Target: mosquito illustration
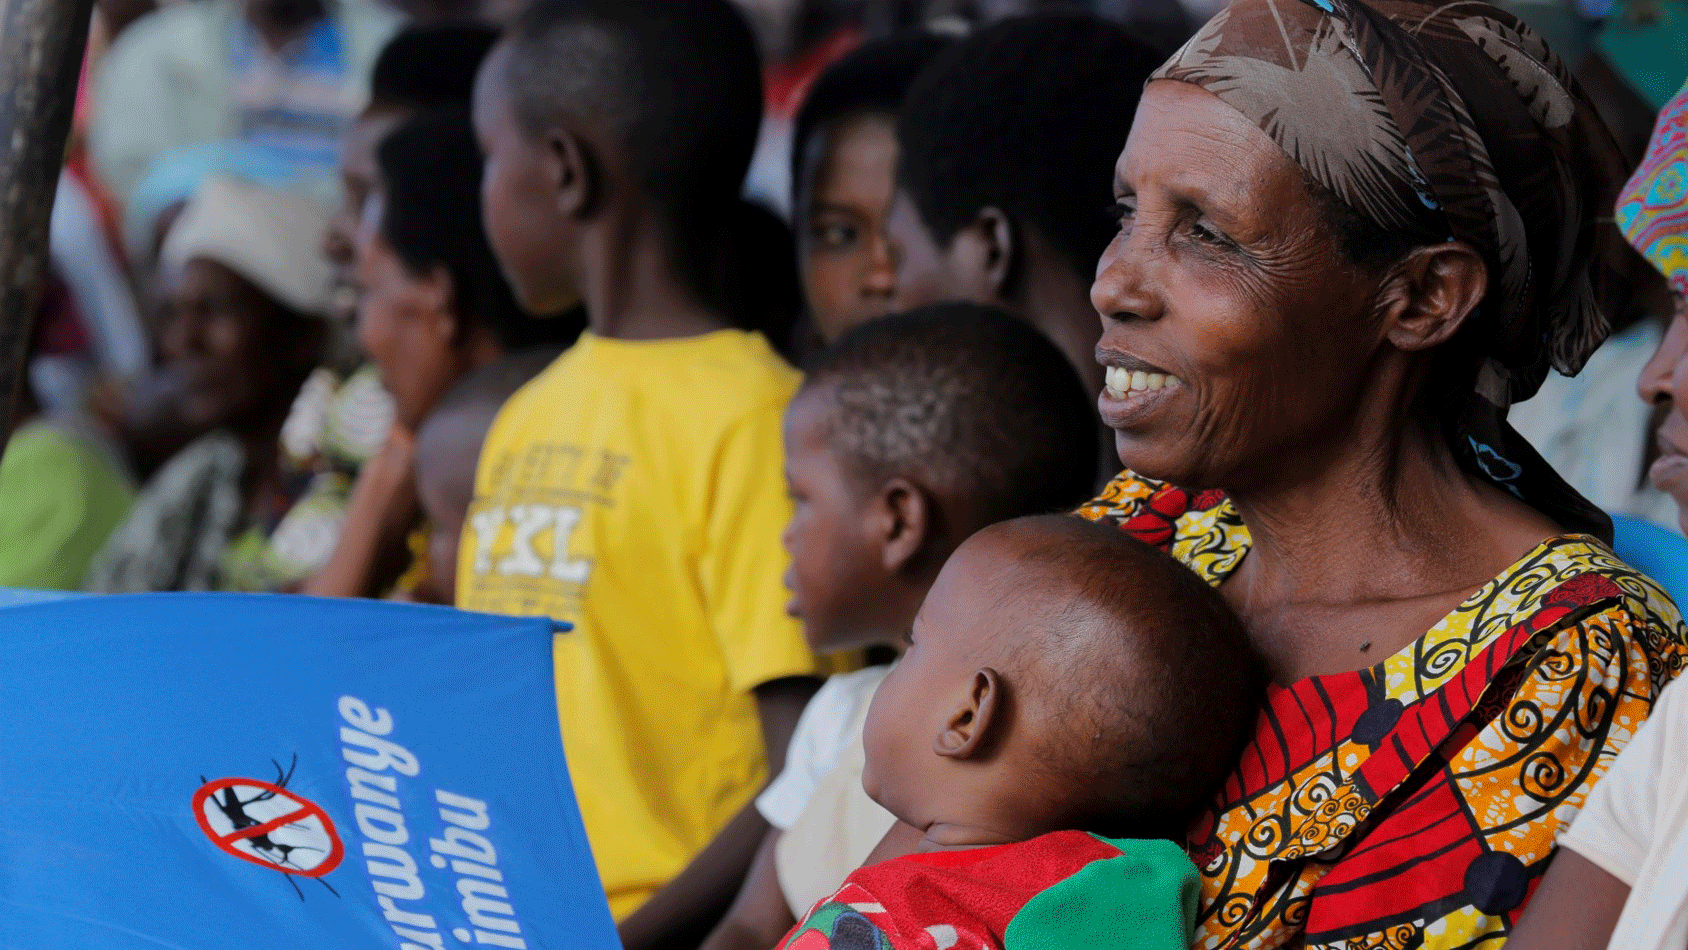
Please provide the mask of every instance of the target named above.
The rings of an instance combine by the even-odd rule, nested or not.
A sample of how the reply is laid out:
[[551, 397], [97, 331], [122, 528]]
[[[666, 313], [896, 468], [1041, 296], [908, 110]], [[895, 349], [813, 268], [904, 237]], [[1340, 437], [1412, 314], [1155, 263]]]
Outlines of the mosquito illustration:
[[[253, 817], [246, 812], [246, 807], [275, 798], [277, 792], [265, 790], [245, 799], [240, 798], [233, 786], [212, 794], [210, 799], [230, 822], [236, 832], [262, 824], [261, 820]], [[269, 833], [250, 836], [245, 839], [260, 857], [280, 867], [302, 868], [290, 858], [294, 851], [309, 851], [321, 853], [325, 849], [287, 844], [274, 840]], [[284, 771], [277, 760], [271, 759], [277, 775], [274, 785], [278, 788], [286, 788], [297, 765], [297, 753], [291, 757], [289, 765]], [[283, 874], [302, 902], [303, 894], [292, 874]], [[335, 896], [339, 897], [338, 892], [321, 877], [316, 879]], [[201, 784], [208, 784], [208, 780], [201, 774]]]

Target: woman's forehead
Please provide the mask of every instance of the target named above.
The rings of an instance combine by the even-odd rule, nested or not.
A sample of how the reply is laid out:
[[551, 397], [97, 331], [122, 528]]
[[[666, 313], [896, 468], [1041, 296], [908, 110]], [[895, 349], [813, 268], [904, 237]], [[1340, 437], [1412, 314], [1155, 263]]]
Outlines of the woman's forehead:
[[1299, 178], [1291, 161], [1267, 135], [1241, 113], [1202, 88], [1182, 82], [1162, 81], [1148, 85], [1129, 137], [1116, 166], [1117, 183], [1132, 190], [1152, 186], [1177, 191], [1195, 199], [1215, 200], [1250, 197], [1263, 188]]

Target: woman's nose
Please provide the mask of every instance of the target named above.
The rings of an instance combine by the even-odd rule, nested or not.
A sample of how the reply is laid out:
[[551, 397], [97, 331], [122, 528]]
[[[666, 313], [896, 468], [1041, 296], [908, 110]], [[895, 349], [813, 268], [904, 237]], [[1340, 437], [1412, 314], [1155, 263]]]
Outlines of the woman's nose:
[[1164, 309], [1148, 278], [1147, 272], [1146, 248], [1135, 245], [1130, 234], [1117, 235], [1100, 260], [1090, 294], [1092, 305], [1105, 321], [1129, 319], [1159, 319]]
[[1676, 301], [1676, 313], [1656, 351], [1644, 367], [1637, 383], [1638, 394], [1644, 402], [1655, 404], [1674, 399], [1674, 378], [1688, 357], [1688, 300], [1678, 297]]

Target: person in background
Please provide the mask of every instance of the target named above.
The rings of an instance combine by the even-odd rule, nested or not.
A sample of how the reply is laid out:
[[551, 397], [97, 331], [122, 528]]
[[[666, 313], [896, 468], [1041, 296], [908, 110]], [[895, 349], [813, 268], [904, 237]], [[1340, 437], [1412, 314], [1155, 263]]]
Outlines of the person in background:
[[[1524, 950], [1674, 950], [1688, 941], [1688, 800], [1683, 782], [1688, 770], [1688, 692], [1679, 681], [1666, 688], [1651, 715], [1591, 794], [1575, 821], [1561, 837], [1559, 853], [1541, 883], [1535, 900], [1517, 927], [1508, 946]], [[1677, 397], [1678, 388], [1688, 394], [1688, 87], [1686, 83], [1660, 113], [1646, 156], [1619, 196], [1615, 219], [1628, 241], [1669, 281], [1676, 311], [1661, 345], [1639, 379], [1639, 396], [1667, 412], [1657, 434], [1660, 457], [1651, 470], [1652, 479], [1677, 503], [1682, 524], [1688, 528], [1688, 403]]]
[[580, 342], [505, 405], [486, 439], [459, 557], [458, 605], [464, 609], [569, 620], [575, 629], [557, 640], [555, 658], [561, 726], [585, 824], [612, 909], [627, 947], [700, 939], [723, 913], [767, 828], [749, 800], [782, 761], [795, 721], [825, 670], [782, 609], [780, 529], [791, 511], [780, 480], [781, 414], [799, 380], [761, 335], [732, 328], [733, 318], [708, 302], [715, 250], [737, 203], [761, 115], [760, 75], [751, 31], [727, 0], [535, 0], [481, 69], [474, 117], [486, 157], [485, 214], [493, 246], [522, 306], [534, 313], [559, 312], [583, 298], [590, 323]]
[[95, 170], [122, 205], [155, 161], [182, 146], [200, 142], [237, 141], [259, 148], [295, 170], [302, 189], [325, 199], [330, 192], [340, 137], [367, 99], [370, 68], [378, 51], [399, 25], [397, 14], [372, 0], [201, 0], [172, 5], [137, 21], [111, 46], [97, 76], [89, 144]]
[[[900, 648], [924, 596], [952, 551], [976, 530], [1008, 518], [1067, 510], [1089, 493], [1095, 466], [1090, 401], [1065, 357], [1043, 336], [1015, 317], [974, 304], [944, 304], [868, 322], [847, 333], [809, 366], [803, 387], [785, 412], [786, 480], [795, 510], [782, 538], [792, 560], [785, 580], [793, 595], [787, 609], [801, 620], [810, 646], [823, 653], [878, 647]], [[836, 890], [884, 837], [894, 820], [861, 790], [861, 727], [869, 702], [889, 668], [881, 665], [829, 678], [805, 709], [787, 752], [785, 767], [756, 801], [770, 828], [728, 915], [703, 945], [706, 950], [770, 950], [814, 903]]]
[[[129, 510], [134, 498], [134, 487], [110, 451], [83, 432], [75, 419], [58, 418], [44, 411], [28, 381], [20, 389], [15, 425], [0, 461], [0, 588], [79, 590], [91, 560]], [[40, 301], [36, 327], [32, 335], [32, 360], [67, 345], [78, 346], [82, 334], [73, 317], [71, 294], [50, 268]]]
[[[409, 478], [391, 476], [408, 471], [411, 431], [394, 431], [395, 408], [377, 367], [356, 352], [336, 352], [308, 378], [283, 430], [283, 465], [311, 485], [278, 526], [273, 538], [285, 541], [285, 549], [273, 543], [268, 557], [277, 589], [301, 589], [324, 595], [375, 594], [387, 589], [394, 573], [413, 561], [410, 538], [382, 536], [372, 556], [374, 565], [323, 573], [341, 540], [344, 519], [407, 525], [413, 521], [417, 502], [407, 495]], [[342, 201], [322, 246], [335, 274], [334, 314], [349, 325], [355, 317], [359, 296], [355, 282], [356, 244], [366, 205], [378, 179], [376, 149], [398, 126], [422, 112], [467, 106], [477, 68], [497, 39], [496, 31], [483, 25], [457, 23], [408, 27], [393, 38], [377, 58], [371, 83], [371, 102], [349, 128], [341, 150]], [[394, 514], [346, 511], [361, 470], [372, 463], [390, 476], [382, 480], [399, 492], [363, 492], [366, 505], [393, 506]], [[477, 221], [462, 225], [480, 234]]]
[[309, 199], [229, 179], [212, 179], [190, 203], [171, 232], [163, 252], [161, 285], [166, 297], [159, 335], [166, 359], [181, 368], [186, 385], [184, 409], [193, 423], [211, 429], [172, 458], [144, 488], [132, 511], [92, 563], [85, 587], [94, 592], [248, 589], [255, 566], [252, 562], [275, 518], [289, 506], [292, 487], [284, 483], [278, 457], [281, 428], [301, 384], [323, 354], [330, 272], [316, 249], [329, 219], [326, 208]]
[[831, 65], [815, 83], [796, 115], [792, 156], [792, 215], [807, 315], [822, 347], [836, 340], [848, 329], [891, 311], [895, 271], [884, 233], [886, 214], [894, 184], [897, 155], [896, 121], [905, 93], [919, 71], [951, 41], [931, 34], [907, 33], [868, 43]]
[[449, 605], [455, 603], [457, 555], [462, 532], [473, 499], [476, 468], [485, 437], [503, 404], [560, 355], [556, 349], [528, 349], [509, 354], [470, 373], [457, 381], [441, 398], [417, 432], [414, 476], [417, 492], [428, 526], [425, 554], [428, 575], [423, 597], [411, 597]]
[[[909, 89], [897, 127], [899, 147], [896, 189], [885, 228], [896, 264], [894, 305], [898, 311], [945, 300], [968, 300], [997, 306], [1022, 317], [1052, 339], [1074, 365], [1089, 392], [1101, 392], [1103, 374], [1094, 354], [1101, 327], [1087, 290], [1098, 259], [1115, 229], [1105, 206], [1114, 158], [1127, 133], [1144, 83], [1162, 55], [1113, 24], [1080, 14], [1044, 14], [999, 22], [941, 52]], [[1105, 449], [1114, 441], [1098, 421], [1098, 442]]]
[[1188, 950], [1197, 910], [1200, 878], [1180, 842], [1184, 830], [1232, 769], [1255, 724], [1267, 677], [1239, 618], [1218, 593], [1168, 555], [1107, 527], [1056, 514], [999, 523], [969, 537], [943, 566], [906, 636], [906, 652], [875, 694], [863, 728], [866, 757], [861, 781], [868, 795], [922, 836], [915, 853], [854, 870], [840, 889], [813, 906], [780, 948], [819, 950], [854, 948], [1004, 950], [1122, 946], [1152, 950]]
[[[577, 311], [553, 318], [532, 318], [519, 307], [486, 239], [480, 194], [483, 166], [468, 108], [454, 108], [418, 115], [389, 135], [379, 147], [377, 188], [369, 197], [358, 241], [358, 341], [394, 402], [394, 430], [387, 447], [359, 472], [332, 555], [302, 590], [319, 596], [372, 596], [387, 590], [407, 568], [415, 570], [412, 585], [426, 578], [429, 568], [406, 550], [406, 538], [419, 529], [412, 443], [416, 432], [446, 391], [460, 378], [510, 353], [537, 346], [554, 353], [573, 343], [583, 329]], [[411, 555], [396, 561], [382, 557], [391, 552]]]

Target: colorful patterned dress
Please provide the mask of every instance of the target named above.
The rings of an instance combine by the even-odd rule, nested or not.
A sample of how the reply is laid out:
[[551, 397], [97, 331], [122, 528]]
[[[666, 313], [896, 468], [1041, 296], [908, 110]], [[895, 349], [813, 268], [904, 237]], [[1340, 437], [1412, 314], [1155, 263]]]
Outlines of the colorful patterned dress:
[[[1548, 539], [1470, 597], [1416, 642], [1367, 670], [1318, 676], [1271, 688], [1256, 738], [1210, 812], [1192, 830], [1188, 845], [1204, 881], [1195, 945], [1204, 950], [1306, 946], [1389, 950], [1499, 948], [1553, 855], [1556, 838], [1649, 711], [1663, 686], [1688, 663], [1684, 624], [1669, 596], [1590, 536], [1564, 535]], [[1124, 473], [1079, 514], [1120, 528], [1171, 553], [1216, 586], [1235, 569], [1249, 550], [1250, 538], [1236, 509], [1221, 492], [1189, 492]]]

